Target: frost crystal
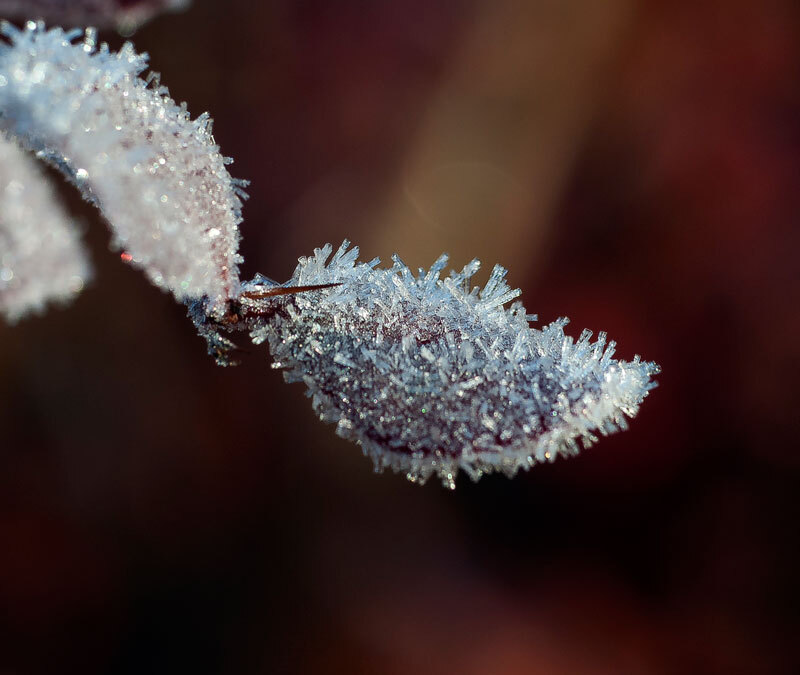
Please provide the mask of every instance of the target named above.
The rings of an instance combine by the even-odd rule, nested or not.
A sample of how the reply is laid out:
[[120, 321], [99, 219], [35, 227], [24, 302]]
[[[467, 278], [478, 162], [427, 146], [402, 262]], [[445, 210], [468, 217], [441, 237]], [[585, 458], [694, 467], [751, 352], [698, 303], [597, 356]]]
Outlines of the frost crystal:
[[28, 23], [24, 32], [4, 23], [2, 31], [11, 44], [0, 43], [0, 128], [14, 135], [40, 157], [51, 162], [82, 190], [85, 197], [97, 204], [113, 229], [113, 245], [125, 250], [124, 258], [143, 269], [154, 284], [171, 291], [179, 301], [206, 296], [210, 313], [220, 313], [228, 300], [239, 294], [238, 249], [242, 183], [231, 178], [211, 134], [211, 121], [205, 113], [192, 122], [184, 106], [176, 105], [154, 75], [145, 80], [138, 76], [147, 67], [147, 54], [137, 54], [129, 42], [112, 54], [104, 43], [96, 49], [94, 30], [88, 29], [82, 42], [74, 43], [79, 31], [45, 30], [41, 24]]
[[70, 25], [90, 25], [101, 26], [114, 25], [127, 32], [132, 30], [161, 11], [178, 11], [189, 5], [189, 0], [0, 0], [0, 16], [26, 19], [33, 18], [44, 18], [52, 22]]
[[322, 420], [337, 423], [337, 434], [360, 443], [379, 471], [388, 467], [421, 484], [435, 474], [451, 489], [460, 468], [476, 480], [484, 473], [499, 471], [509, 476], [561, 454], [573, 455], [605, 434], [626, 428], [625, 416], [634, 417], [642, 400], [655, 385], [651, 379], [659, 367], [636, 357], [630, 363], [612, 359], [615, 346], [602, 332], [594, 343], [588, 330], [576, 341], [564, 334], [565, 318], [540, 329], [531, 328], [524, 307], [517, 301], [508, 310], [503, 307], [520, 294], [505, 284], [505, 270], [497, 265], [484, 289], [470, 288], [469, 281], [480, 266], [476, 259], [459, 272], [440, 278], [448, 258], [442, 255], [429, 270], [415, 275], [396, 256], [390, 269], [377, 269], [378, 260], [356, 264], [358, 249], [345, 242], [326, 265], [332, 250], [329, 245], [301, 261], [287, 286], [338, 283], [334, 288], [260, 300], [248, 300], [264, 283], [259, 280], [244, 285], [241, 314], [259, 316], [250, 335], [254, 342], [268, 341], [275, 367], [284, 369], [286, 381], [303, 381]]
[[48, 182], [34, 159], [8, 139], [0, 134], [0, 312], [9, 321], [15, 321], [29, 312], [41, 312], [47, 302], [67, 302], [82, 289], [90, 275], [89, 264], [75, 227], [56, 199]]

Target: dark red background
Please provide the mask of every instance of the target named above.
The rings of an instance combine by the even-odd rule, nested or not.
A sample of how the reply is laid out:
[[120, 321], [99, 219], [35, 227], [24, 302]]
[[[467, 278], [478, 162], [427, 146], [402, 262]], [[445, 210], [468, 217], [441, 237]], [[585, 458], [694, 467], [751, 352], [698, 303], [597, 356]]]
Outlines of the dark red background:
[[506, 264], [529, 309], [546, 322], [567, 314], [576, 336], [584, 326], [610, 332], [625, 359], [638, 352], [664, 369], [631, 429], [570, 460], [540, 467], [513, 480], [491, 477], [448, 493], [435, 483], [420, 489], [393, 475], [374, 476], [369, 462], [315, 419], [300, 385], [285, 385], [258, 348], [236, 369], [216, 368], [179, 307], [106, 249], [109, 235], [99, 216], [63, 186], [72, 209], [85, 220], [98, 275], [73, 307], [0, 331], [0, 673], [539, 673], [798, 673], [797, 392], [800, 375], [800, 6], [789, 0], [555, 2], [514, 0], [195, 2], [189, 12], [157, 18], [133, 37], [176, 98], [216, 118], [215, 135], [237, 176], [252, 179], [243, 228], [244, 273], [287, 278], [298, 256], [347, 237], [361, 244], [365, 259], [397, 251], [410, 265], [427, 265], [445, 248], [459, 267], [471, 256]]

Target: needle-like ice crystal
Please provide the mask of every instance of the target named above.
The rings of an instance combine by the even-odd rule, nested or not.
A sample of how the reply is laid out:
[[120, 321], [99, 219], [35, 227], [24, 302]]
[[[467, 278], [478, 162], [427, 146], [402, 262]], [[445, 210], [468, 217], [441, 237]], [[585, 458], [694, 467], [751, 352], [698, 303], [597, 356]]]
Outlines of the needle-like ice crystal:
[[83, 191], [84, 196], [97, 204], [113, 229], [113, 245], [125, 251], [124, 258], [143, 269], [154, 284], [171, 291], [179, 301], [206, 296], [210, 313], [217, 313], [239, 292], [238, 252], [242, 183], [231, 178], [212, 136], [210, 118], [205, 114], [192, 121], [183, 105], [177, 106], [155, 76], [146, 80], [139, 77], [147, 65], [147, 54], [137, 54], [129, 42], [114, 54], [103, 44], [96, 48], [94, 31], [88, 28], [82, 41], [74, 42], [81, 32], [49, 29], [31, 22], [21, 31], [4, 22], [2, 32], [10, 42], [0, 44], [0, 128], [14, 135], [37, 155], [56, 166]]
[[57, 200], [49, 183], [35, 160], [13, 142], [0, 133], [0, 313], [9, 321], [15, 321], [30, 312], [41, 312], [47, 302], [67, 302], [82, 289], [90, 275], [90, 267], [76, 228]]
[[[460, 468], [475, 480], [485, 473], [497, 471], [510, 475], [561, 455], [572, 455], [595, 442], [598, 437], [624, 428], [654, 384], [651, 378], [659, 367], [636, 356], [630, 363], [613, 359], [615, 345], [602, 333], [591, 343], [591, 332], [585, 330], [577, 341], [564, 334], [565, 318], [536, 330], [520, 302], [504, 307], [520, 294], [506, 285], [504, 268], [495, 267], [484, 289], [470, 288], [470, 279], [480, 266], [476, 259], [458, 273], [440, 277], [448, 258], [442, 255], [429, 270], [415, 275], [396, 256], [390, 269], [377, 269], [378, 260], [356, 264], [358, 249], [345, 242], [332, 258], [329, 244], [301, 261], [288, 285], [341, 284], [333, 288], [265, 299], [242, 299], [241, 316], [253, 316], [251, 337], [255, 343], [268, 341], [275, 367], [284, 369], [286, 381], [303, 381], [322, 420], [337, 423], [337, 434], [360, 444], [379, 470], [388, 467], [421, 484], [435, 474], [451, 489]], [[250, 295], [257, 295], [260, 281], [243, 286]]]

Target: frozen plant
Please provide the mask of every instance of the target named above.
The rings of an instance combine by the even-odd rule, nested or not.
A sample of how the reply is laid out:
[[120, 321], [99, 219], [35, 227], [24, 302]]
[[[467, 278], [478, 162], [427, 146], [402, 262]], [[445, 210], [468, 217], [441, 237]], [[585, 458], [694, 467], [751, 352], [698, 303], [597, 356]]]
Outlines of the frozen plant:
[[378, 469], [390, 468], [421, 484], [434, 474], [451, 489], [461, 468], [473, 479], [497, 470], [507, 475], [593, 444], [599, 436], [624, 428], [654, 384], [657, 365], [636, 358], [629, 363], [613, 359], [614, 343], [585, 331], [576, 342], [564, 333], [565, 318], [538, 330], [529, 325], [533, 319], [516, 299], [520, 292], [505, 285], [505, 270], [497, 266], [483, 290], [469, 286], [479, 261], [443, 277], [446, 255], [415, 275], [397, 256], [389, 269], [357, 261], [358, 250], [345, 242], [333, 256], [330, 245], [301, 260], [291, 280], [281, 285], [261, 277], [241, 284], [237, 274], [240, 183], [231, 179], [209, 133], [207, 116], [191, 122], [184, 107], [176, 106], [165, 89], [139, 77], [147, 61], [127, 43], [117, 54], [95, 45], [93, 32], [87, 31], [82, 42], [74, 42], [77, 34], [30, 24], [23, 32], [4, 27], [11, 44], [0, 46], [0, 127], [61, 169], [102, 211], [128, 255], [155, 283], [189, 304], [191, 317], [219, 364], [230, 364], [236, 348], [229, 334], [245, 330], [255, 344], [268, 342], [275, 368], [283, 369], [287, 380], [304, 382], [320, 419], [336, 423], [339, 435], [359, 443]]

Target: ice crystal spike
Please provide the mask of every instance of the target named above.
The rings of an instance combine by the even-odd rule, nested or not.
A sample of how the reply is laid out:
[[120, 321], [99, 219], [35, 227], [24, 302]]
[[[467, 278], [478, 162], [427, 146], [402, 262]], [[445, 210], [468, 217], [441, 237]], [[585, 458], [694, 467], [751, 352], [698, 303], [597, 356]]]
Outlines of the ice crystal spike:
[[144, 270], [153, 283], [172, 292], [179, 301], [207, 297], [207, 312], [219, 314], [239, 291], [238, 266], [242, 259], [238, 254], [242, 183], [231, 178], [210, 132], [211, 121], [205, 114], [192, 121], [184, 106], [177, 106], [155, 77], [147, 80], [138, 77], [147, 67], [147, 54], [137, 54], [128, 42], [117, 53], [110, 52], [105, 44], [96, 47], [94, 31], [88, 28], [82, 41], [77, 31], [50, 30], [31, 22], [21, 31], [6, 23], [1, 28], [9, 43], [0, 43], [0, 127], [60, 170], [81, 189], [86, 198], [97, 204], [113, 230], [113, 246], [125, 250], [125, 259]]
[[421, 484], [434, 474], [452, 489], [460, 468], [475, 480], [485, 473], [498, 471], [510, 476], [537, 463], [573, 454], [596, 441], [598, 436], [626, 428], [625, 417], [633, 417], [650, 389], [659, 367], [638, 357], [628, 363], [612, 359], [614, 347], [602, 333], [593, 343], [587, 330], [575, 341], [564, 333], [565, 318], [540, 329], [531, 328], [524, 307], [517, 301], [508, 310], [502, 306], [520, 294], [506, 286], [504, 268], [496, 267], [482, 291], [469, 290], [469, 280], [478, 268], [477, 260], [443, 278], [446, 257], [439, 258], [430, 270], [416, 276], [396, 256], [390, 269], [375, 269], [376, 263], [356, 263], [358, 249], [344, 243], [331, 259], [331, 246], [316, 250], [313, 257], [301, 258], [289, 286], [339, 283], [334, 288], [261, 300], [242, 299], [242, 315], [261, 316], [251, 324], [253, 342], [268, 341], [275, 367], [283, 369], [287, 381], [304, 381], [320, 418], [336, 424], [338, 435], [359, 443], [379, 471], [388, 467]]
[[189, 5], [189, 0], [0, 0], [0, 16], [25, 19], [34, 18], [42, 18], [55, 23], [70, 25], [116, 26], [125, 33], [131, 32], [138, 26], [162, 11], [179, 11]]
[[12, 141], [0, 135], [0, 313], [11, 323], [31, 312], [41, 312], [47, 302], [67, 302], [82, 289], [90, 275], [89, 263], [74, 225], [57, 201], [49, 183], [35, 160]]

